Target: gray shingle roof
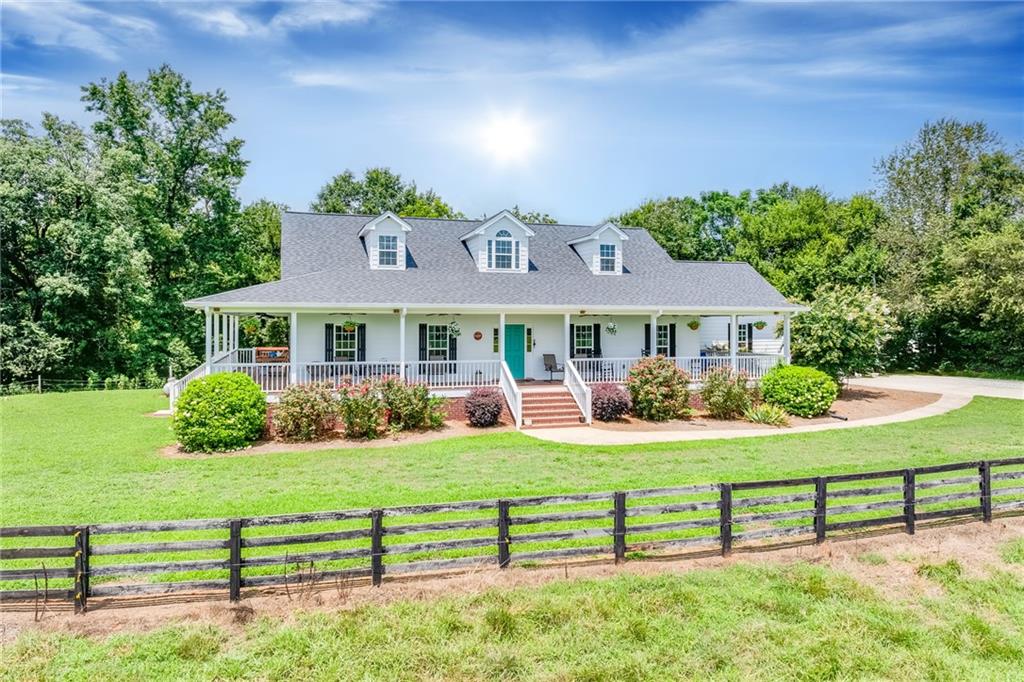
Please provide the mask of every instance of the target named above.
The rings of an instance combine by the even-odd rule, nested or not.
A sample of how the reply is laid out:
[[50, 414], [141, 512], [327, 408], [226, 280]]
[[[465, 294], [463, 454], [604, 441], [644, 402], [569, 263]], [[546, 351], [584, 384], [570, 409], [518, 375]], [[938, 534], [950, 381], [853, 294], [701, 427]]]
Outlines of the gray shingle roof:
[[528, 274], [478, 272], [474, 259], [459, 238], [484, 221], [448, 220], [407, 218], [407, 270], [371, 270], [366, 250], [358, 232], [373, 216], [285, 212], [282, 217], [282, 280], [224, 292], [188, 301], [188, 305], [278, 304], [394, 306], [411, 305], [512, 306], [521, 305], [585, 307], [646, 306], [678, 309], [707, 307], [797, 309], [746, 263], [696, 262], [673, 261], [645, 230], [629, 229], [630, 240], [623, 247], [623, 275], [594, 275], [567, 241], [593, 232], [593, 226], [531, 224], [537, 235], [530, 239]]

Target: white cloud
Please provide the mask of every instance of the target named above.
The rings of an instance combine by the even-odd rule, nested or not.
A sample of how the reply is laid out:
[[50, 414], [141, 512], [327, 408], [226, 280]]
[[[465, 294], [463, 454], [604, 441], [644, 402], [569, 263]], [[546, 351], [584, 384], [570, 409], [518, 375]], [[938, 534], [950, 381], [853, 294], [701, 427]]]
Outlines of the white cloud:
[[109, 60], [115, 60], [123, 47], [149, 39], [156, 33], [156, 25], [147, 19], [136, 16], [117, 13], [71, 0], [60, 2], [31, 2], [23, 0], [5, 0], [3, 4], [3, 43], [25, 40], [42, 47], [78, 49]]
[[348, 2], [335, 0], [303, 3], [295, 2], [287, 5], [273, 17], [270, 23], [272, 28], [288, 30], [316, 28], [336, 25], [365, 22], [379, 10], [379, 4], [375, 2]]
[[[694, 86], [716, 86], [752, 93], [797, 93], [828, 98], [840, 84], [866, 84], [880, 88], [912, 78], [925, 82], [950, 75], [946, 70], [920, 68], [919, 51], [938, 52], [949, 46], [1010, 41], [1020, 34], [1024, 7], [921, 5], [913, 2], [909, 7], [884, 4], [844, 5], [715, 4], [672, 29], [647, 34], [632, 32], [629, 44], [612, 48], [573, 33], [540, 37], [518, 35], [500, 38], [446, 26], [408, 35], [400, 52], [383, 62], [379, 55], [356, 56], [343, 61], [295, 67], [286, 75], [298, 86], [387, 91], [399, 87], [471, 82], [497, 89], [507, 85], [529, 82], [679, 82]], [[960, 68], [953, 59], [937, 55], [948, 68]]]
[[187, 3], [173, 2], [168, 5], [176, 15], [194, 23], [195, 28], [231, 38], [270, 38], [294, 31], [310, 30], [346, 24], [361, 23], [370, 19], [380, 9], [377, 2], [351, 2], [343, 0], [321, 0], [309, 2], [288, 2], [272, 17], [261, 19], [253, 10], [255, 3], [245, 1], [213, 3]]
[[32, 92], [52, 89], [56, 84], [49, 79], [5, 72], [0, 72], [0, 92]]

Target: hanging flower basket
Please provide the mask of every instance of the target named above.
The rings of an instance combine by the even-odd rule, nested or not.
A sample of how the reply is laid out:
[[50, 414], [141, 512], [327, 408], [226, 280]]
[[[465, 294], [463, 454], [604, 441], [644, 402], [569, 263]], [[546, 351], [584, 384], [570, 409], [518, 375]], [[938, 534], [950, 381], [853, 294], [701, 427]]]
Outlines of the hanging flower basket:
[[698, 330], [700, 327], [700, 322], [697, 320], [691, 320], [691, 321], [687, 323], [688, 328], [694, 331]]
[[760, 320], [753, 323], [753, 327], [758, 330], [763, 330], [767, 325], [766, 321]]
[[461, 329], [459, 324], [456, 320], [449, 323], [449, 335], [457, 339], [461, 334]]
[[350, 332], [355, 331], [358, 325], [357, 321], [351, 320], [347, 320], [342, 323], [343, 330], [346, 332]]
[[606, 332], [610, 335], [616, 335], [618, 330], [616, 322], [609, 322], [605, 328]]

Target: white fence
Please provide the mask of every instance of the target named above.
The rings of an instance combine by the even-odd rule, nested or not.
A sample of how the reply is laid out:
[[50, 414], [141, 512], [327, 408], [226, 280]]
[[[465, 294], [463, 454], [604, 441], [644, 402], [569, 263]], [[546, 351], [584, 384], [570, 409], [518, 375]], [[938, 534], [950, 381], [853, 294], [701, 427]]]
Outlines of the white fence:
[[248, 375], [257, 383], [264, 392], [270, 393], [283, 391], [289, 384], [291, 367], [290, 363], [232, 363], [221, 362], [211, 365], [211, 374], [236, 372]]
[[370, 379], [380, 379], [390, 376], [399, 376], [402, 366], [397, 362], [313, 362], [301, 364], [298, 379], [302, 383], [328, 383], [336, 387], [346, 384], [357, 384]]
[[[574, 358], [570, 361], [575, 367], [585, 383], [624, 383], [628, 377], [630, 369], [643, 358], [633, 357], [631, 358]], [[728, 356], [702, 356], [698, 357], [679, 357], [671, 358], [679, 368], [686, 372], [694, 382], [700, 382], [709, 371], [720, 368], [732, 366], [732, 359]], [[779, 355], [741, 354], [736, 357], [735, 370], [745, 372], [752, 380], [758, 380], [773, 367], [783, 361], [783, 357]]]
[[517, 384], [506, 362], [500, 361], [500, 386], [513, 417], [516, 428], [519, 429], [522, 425], [522, 393]]
[[592, 422], [592, 391], [586, 384], [575, 366], [574, 361], [570, 360], [565, 365], [564, 385], [569, 390], [585, 419], [588, 424]]
[[495, 386], [499, 385], [500, 363], [496, 360], [468, 361], [421, 361], [409, 362], [406, 366], [406, 381], [412, 383], [425, 383], [434, 388], [467, 388], [481, 386]]

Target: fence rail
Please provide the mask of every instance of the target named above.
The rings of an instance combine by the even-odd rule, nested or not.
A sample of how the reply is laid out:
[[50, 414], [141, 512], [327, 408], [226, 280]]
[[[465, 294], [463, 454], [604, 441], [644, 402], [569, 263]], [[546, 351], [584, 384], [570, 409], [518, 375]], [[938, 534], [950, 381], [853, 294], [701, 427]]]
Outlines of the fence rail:
[[[745, 372], [752, 380], [759, 380], [773, 367], [784, 360], [783, 355], [769, 354], [753, 354], [743, 353], [736, 356], [735, 368], [731, 356], [681, 356], [668, 358], [689, 375], [692, 381], [700, 383], [706, 374], [714, 369], [734, 367], [736, 371]], [[639, 357], [601, 358], [577, 358], [571, 360], [585, 383], [624, 383], [628, 377], [630, 369], [643, 358]]]
[[89, 598], [225, 590], [233, 601], [241, 598], [241, 589], [276, 585], [301, 586], [324, 581], [357, 580], [380, 586], [385, 576], [489, 566], [501, 567], [570, 558], [605, 558], [620, 561], [668, 550], [716, 550], [726, 555], [739, 545], [773, 539], [824, 541], [828, 536], [857, 530], [889, 527], [913, 534], [920, 522], [977, 518], [989, 522], [995, 513], [1024, 513], [1024, 457], [884, 471], [609, 492], [596, 492], [236, 518], [0, 528], [0, 586], [0, 600], [72, 600], [77, 611], [86, 611]]

